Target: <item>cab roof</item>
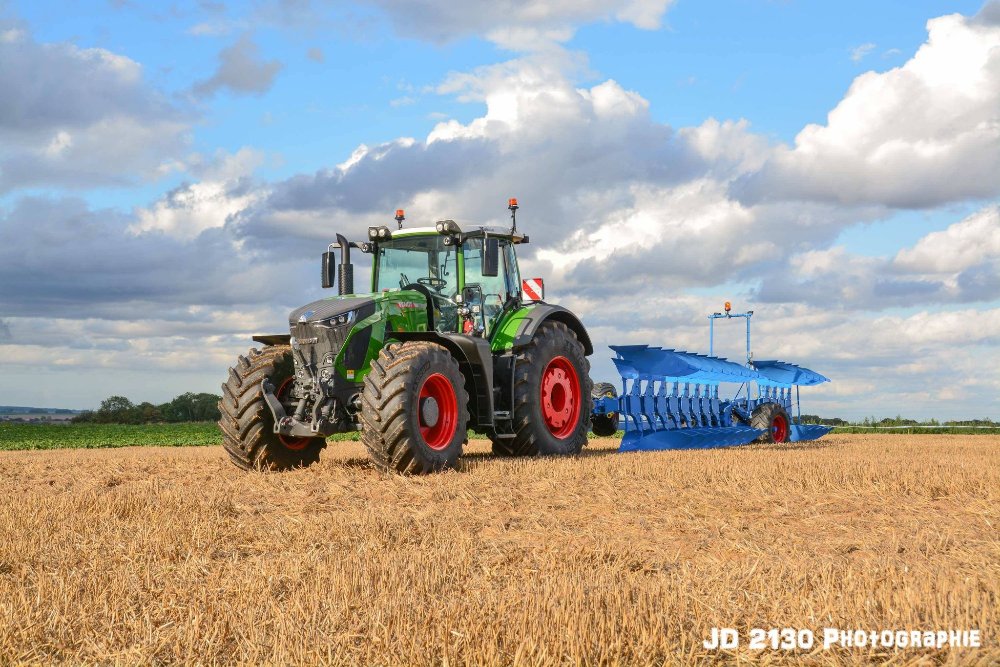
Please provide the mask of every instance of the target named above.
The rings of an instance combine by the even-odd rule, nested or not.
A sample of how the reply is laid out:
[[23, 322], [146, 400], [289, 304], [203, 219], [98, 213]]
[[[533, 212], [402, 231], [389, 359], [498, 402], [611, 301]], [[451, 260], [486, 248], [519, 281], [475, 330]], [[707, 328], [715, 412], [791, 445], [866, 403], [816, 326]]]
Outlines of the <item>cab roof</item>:
[[[511, 229], [506, 227], [477, 225], [460, 231], [464, 238], [476, 238], [488, 236], [510, 239], [514, 244], [526, 243], [530, 240], [527, 235], [517, 231], [512, 233]], [[390, 230], [392, 238], [423, 235], [439, 235], [436, 226], [426, 227], [407, 227], [402, 229]]]

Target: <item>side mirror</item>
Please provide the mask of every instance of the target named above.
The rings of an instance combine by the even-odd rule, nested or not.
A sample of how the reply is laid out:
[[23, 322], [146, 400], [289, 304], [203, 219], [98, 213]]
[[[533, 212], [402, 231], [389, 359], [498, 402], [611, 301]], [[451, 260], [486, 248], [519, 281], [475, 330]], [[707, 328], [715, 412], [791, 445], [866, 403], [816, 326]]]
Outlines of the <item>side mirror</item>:
[[336, 260], [334, 252], [328, 250], [322, 254], [322, 288], [328, 288], [333, 287], [336, 282]]
[[494, 237], [488, 237], [485, 239], [483, 260], [482, 267], [482, 275], [488, 277], [496, 277], [499, 273], [499, 239]]

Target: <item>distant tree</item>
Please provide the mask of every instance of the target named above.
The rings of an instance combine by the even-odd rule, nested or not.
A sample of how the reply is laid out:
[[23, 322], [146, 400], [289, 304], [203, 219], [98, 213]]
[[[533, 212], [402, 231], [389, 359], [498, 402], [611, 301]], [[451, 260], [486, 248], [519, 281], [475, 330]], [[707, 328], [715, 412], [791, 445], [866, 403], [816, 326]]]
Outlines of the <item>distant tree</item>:
[[72, 421], [78, 423], [103, 423], [136, 424], [164, 422], [216, 421], [221, 417], [217, 407], [221, 397], [213, 394], [187, 392], [176, 397], [168, 403], [156, 405], [146, 401], [135, 406], [127, 397], [116, 395], [102, 401], [99, 409], [95, 411], [86, 411], [74, 417]]
[[217, 395], [206, 393], [197, 393], [187, 392], [176, 397], [169, 404], [169, 408], [165, 410], [167, 421], [215, 421], [219, 419], [218, 403], [221, 397]]
[[1000, 425], [989, 418], [983, 418], [985, 419], [961, 420], [962, 421], [954, 420], [946, 421], [945, 424], [951, 426], [969, 426], [992, 427]]
[[803, 414], [801, 417], [801, 423], [806, 424], [813, 424], [835, 426], [842, 426], [848, 423], [846, 420], [836, 417], [830, 418], [822, 417], [817, 415]]
[[218, 405], [222, 396], [208, 393], [198, 393], [195, 398], [196, 404], [196, 416], [199, 421], [218, 421], [221, 417]]
[[154, 405], [148, 402], [144, 402], [135, 407], [136, 418], [138, 423], [153, 423], [163, 421], [163, 418], [157, 406]]
[[164, 422], [177, 422], [182, 420], [175, 416], [174, 408], [172, 402], [168, 402], [156, 406], [159, 413]]
[[71, 423], [91, 423], [95, 421], [95, 413], [90, 410], [85, 410], [71, 418]]
[[102, 423], [131, 423], [135, 421], [135, 406], [129, 399], [123, 396], [115, 395], [103, 400], [100, 407], [97, 411], [95, 421]]

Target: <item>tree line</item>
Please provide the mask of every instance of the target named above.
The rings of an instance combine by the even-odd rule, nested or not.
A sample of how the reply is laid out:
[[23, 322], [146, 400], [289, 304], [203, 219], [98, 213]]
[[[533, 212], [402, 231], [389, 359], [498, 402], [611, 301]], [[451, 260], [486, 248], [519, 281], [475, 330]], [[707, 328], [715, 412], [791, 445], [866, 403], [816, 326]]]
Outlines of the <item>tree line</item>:
[[819, 424], [833, 426], [891, 427], [920, 426], [956, 426], [979, 427], [1000, 427], [1000, 423], [994, 421], [988, 418], [968, 420], [949, 420], [941, 422], [936, 419], [929, 419], [920, 421], [903, 417], [899, 415], [880, 419], [876, 417], [867, 417], [860, 421], [849, 421], [839, 418], [826, 418], [816, 415], [802, 414], [801, 422], [807, 424]]
[[157, 405], [147, 402], [136, 404], [126, 397], [116, 395], [104, 399], [97, 411], [84, 411], [71, 420], [76, 423], [149, 424], [147, 423], [214, 421], [218, 421], [220, 417], [218, 403], [221, 397], [213, 394], [187, 392], [176, 397], [169, 402]]

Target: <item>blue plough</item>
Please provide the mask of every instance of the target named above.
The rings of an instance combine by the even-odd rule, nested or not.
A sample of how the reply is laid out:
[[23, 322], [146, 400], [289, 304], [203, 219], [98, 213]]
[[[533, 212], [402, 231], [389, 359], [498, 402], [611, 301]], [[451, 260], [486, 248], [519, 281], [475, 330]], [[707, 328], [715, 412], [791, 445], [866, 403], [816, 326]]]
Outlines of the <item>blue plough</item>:
[[[831, 429], [826, 426], [801, 424], [799, 417], [799, 387], [817, 385], [830, 380], [814, 371], [783, 361], [751, 361], [748, 333], [748, 365], [744, 366], [718, 357], [643, 345], [610, 346], [617, 356], [613, 360], [622, 379], [622, 395], [594, 398], [593, 416], [606, 422], [622, 419], [625, 432], [619, 451], [705, 448], [747, 444], [759, 440], [767, 442], [789, 442], [813, 440], [823, 436]], [[741, 385], [732, 399], [720, 399], [719, 390], [722, 382]]]

